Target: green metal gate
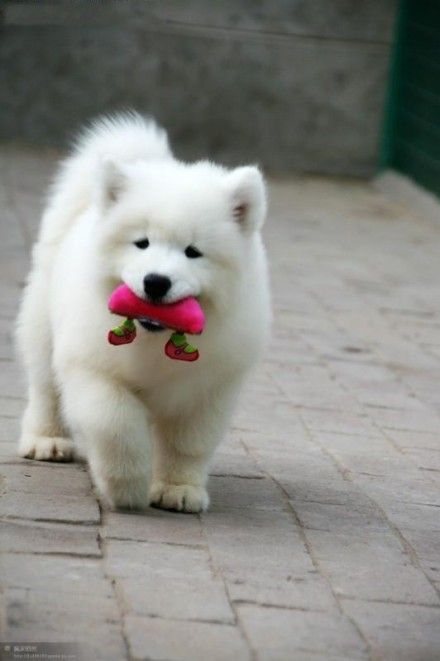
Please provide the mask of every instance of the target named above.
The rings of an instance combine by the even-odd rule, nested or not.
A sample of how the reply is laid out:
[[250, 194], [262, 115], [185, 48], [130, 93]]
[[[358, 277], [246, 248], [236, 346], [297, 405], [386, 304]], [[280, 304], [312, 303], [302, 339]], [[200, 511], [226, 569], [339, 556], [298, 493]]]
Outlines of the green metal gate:
[[440, 0], [401, 0], [397, 23], [388, 103], [382, 149], [381, 165], [399, 170], [435, 193], [440, 194]]

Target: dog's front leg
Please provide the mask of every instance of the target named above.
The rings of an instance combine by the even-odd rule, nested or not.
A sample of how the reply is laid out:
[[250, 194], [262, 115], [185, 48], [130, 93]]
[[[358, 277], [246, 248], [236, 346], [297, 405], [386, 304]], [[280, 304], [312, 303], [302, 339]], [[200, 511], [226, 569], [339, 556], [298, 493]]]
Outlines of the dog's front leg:
[[94, 483], [103, 500], [112, 507], [140, 509], [146, 508], [149, 504], [150, 450], [149, 430], [146, 409], [136, 396], [125, 387], [103, 375], [87, 370], [74, 370], [63, 379], [63, 400], [66, 419], [87, 458]]
[[217, 399], [214, 405], [206, 404], [185, 414], [169, 419], [157, 421], [154, 449], [154, 458], [153, 481], [151, 491], [151, 503], [158, 507], [186, 512], [196, 512], [205, 511], [209, 505], [209, 496], [206, 488], [210, 460], [217, 445], [222, 438], [230, 417], [230, 396]]

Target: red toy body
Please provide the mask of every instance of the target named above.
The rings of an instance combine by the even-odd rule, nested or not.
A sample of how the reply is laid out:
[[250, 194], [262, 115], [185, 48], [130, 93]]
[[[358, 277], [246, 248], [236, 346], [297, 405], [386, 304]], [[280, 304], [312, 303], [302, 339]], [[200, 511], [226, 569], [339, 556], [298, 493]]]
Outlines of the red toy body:
[[114, 290], [109, 299], [108, 305], [110, 312], [126, 317], [125, 321], [119, 326], [109, 331], [108, 340], [110, 344], [117, 346], [133, 342], [136, 336], [136, 327], [132, 319], [146, 319], [158, 322], [162, 325], [175, 331], [164, 347], [165, 353], [170, 359], [192, 362], [200, 358], [197, 348], [188, 343], [185, 336], [185, 332], [192, 334], [199, 334], [203, 331], [205, 320], [204, 313], [197, 300], [190, 296], [176, 303], [157, 305], [140, 298], [125, 284], [121, 284]]
[[119, 315], [128, 317], [132, 319], [146, 318], [154, 320], [171, 329], [192, 334], [198, 334], [202, 332], [204, 327], [205, 319], [203, 311], [195, 298], [189, 297], [175, 303], [158, 305], [149, 302], [136, 296], [133, 291], [129, 289], [127, 285], [123, 284], [115, 289], [110, 297], [108, 305], [111, 312]]

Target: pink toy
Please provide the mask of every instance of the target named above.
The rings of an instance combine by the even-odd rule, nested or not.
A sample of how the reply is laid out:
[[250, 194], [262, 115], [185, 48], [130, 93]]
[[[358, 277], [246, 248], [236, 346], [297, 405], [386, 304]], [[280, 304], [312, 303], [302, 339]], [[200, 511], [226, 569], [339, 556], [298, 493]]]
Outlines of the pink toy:
[[199, 334], [203, 331], [205, 319], [204, 314], [199, 304], [195, 298], [191, 297], [186, 298], [174, 303], [160, 305], [151, 303], [138, 297], [127, 285], [121, 284], [114, 290], [109, 299], [108, 307], [112, 313], [131, 318], [146, 318], [155, 320], [167, 327], [176, 330], [193, 334]]
[[197, 360], [199, 356], [198, 349], [188, 343], [184, 333], [199, 334], [203, 331], [205, 320], [203, 311], [195, 298], [189, 297], [175, 303], [158, 305], [139, 298], [126, 284], [121, 284], [114, 290], [109, 299], [108, 306], [111, 312], [128, 318], [121, 325], [109, 331], [108, 340], [111, 344], [116, 345], [131, 343], [136, 338], [136, 327], [132, 319], [143, 319], [157, 322], [166, 327], [175, 331], [165, 346], [165, 354], [172, 359], [182, 360], [190, 362]]

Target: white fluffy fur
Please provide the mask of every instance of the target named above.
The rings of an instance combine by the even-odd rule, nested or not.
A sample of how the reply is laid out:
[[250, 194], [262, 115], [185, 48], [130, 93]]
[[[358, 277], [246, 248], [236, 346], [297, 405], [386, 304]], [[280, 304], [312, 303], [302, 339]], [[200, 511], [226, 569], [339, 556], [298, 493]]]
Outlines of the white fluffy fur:
[[[28, 373], [29, 401], [23, 420], [19, 451], [22, 456], [43, 460], [70, 460], [74, 453], [86, 457], [98, 492], [111, 507], [144, 508], [151, 502], [165, 508], [189, 511], [206, 510], [209, 500], [206, 489], [208, 462], [225, 432], [244, 375], [255, 362], [265, 342], [270, 316], [265, 254], [259, 232], [266, 214], [265, 187], [259, 169], [250, 166], [229, 170], [205, 161], [187, 165], [176, 160], [169, 149], [166, 133], [150, 121], [133, 114], [101, 120], [83, 135], [72, 155], [62, 165], [51, 194], [33, 256], [33, 266], [24, 295], [18, 322], [18, 342]], [[115, 348], [106, 341], [107, 331], [119, 321], [107, 311], [107, 300], [114, 287], [122, 281], [142, 296], [144, 275], [154, 272], [170, 276], [173, 285], [165, 300], [169, 302], [190, 295], [198, 297], [207, 317], [206, 330], [196, 341], [200, 351], [200, 360], [190, 364], [166, 358], [163, 350], [168, 334], [140, 330], [134, 343]], [[204, 253], [202, 258], [188, 259], [183, 252], [190, 243]], [[148, 236], [151, 245], [145, 250], [137, 249], [132, 242]]]

